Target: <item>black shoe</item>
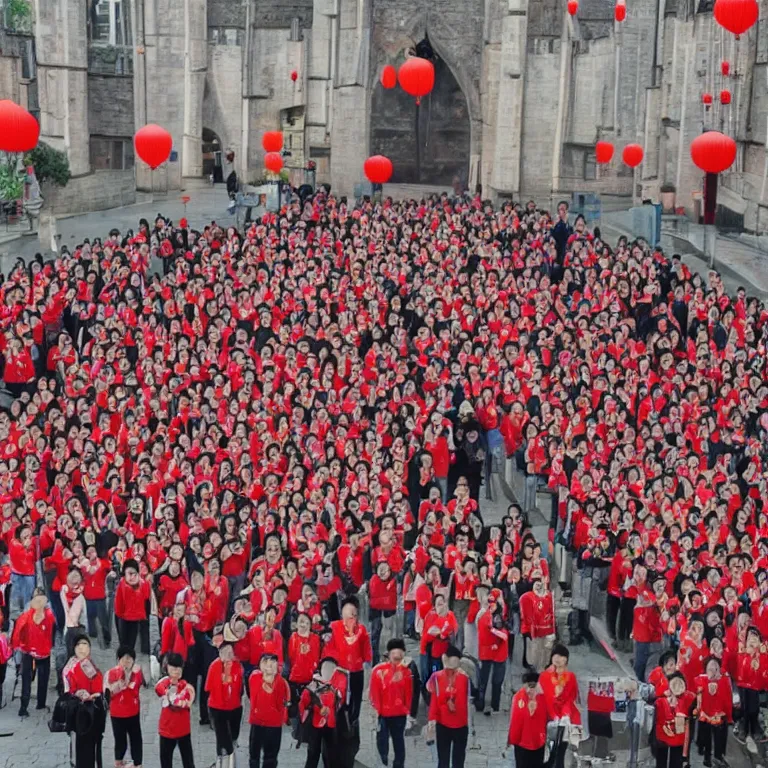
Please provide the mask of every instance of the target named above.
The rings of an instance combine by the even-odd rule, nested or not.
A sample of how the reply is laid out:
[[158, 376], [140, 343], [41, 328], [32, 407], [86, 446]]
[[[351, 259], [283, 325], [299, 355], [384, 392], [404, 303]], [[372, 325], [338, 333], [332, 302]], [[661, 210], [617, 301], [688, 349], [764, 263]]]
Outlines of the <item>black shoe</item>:
[[21, 707], [19, 711], [18, 716], [21, 718], [25, 718], [29, 717], [29, 713], [26, 707]]
[[704, 759], [703, 762], [704, 767], [707, 768], [712, 768], [712, 761], [707, 759]]
[[199, 725], [202, 726], [210, 725], [210, 719], [208, 718], [201, 718], [199, 721]]
[[42, 705], [38, 704], [37, 706], [36, 704], [36, 710], [40, 711], [44, 710], [50, 712], [50, 708], [46, 705]]

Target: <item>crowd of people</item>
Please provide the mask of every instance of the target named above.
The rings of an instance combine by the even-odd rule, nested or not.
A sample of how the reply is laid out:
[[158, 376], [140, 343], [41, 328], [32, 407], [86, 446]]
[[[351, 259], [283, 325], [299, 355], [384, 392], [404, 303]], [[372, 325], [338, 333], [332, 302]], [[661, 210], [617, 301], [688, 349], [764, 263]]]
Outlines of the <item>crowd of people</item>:
[[[589, 584], [606, 585], [608, 627], [622, 651], [634, 642], [634, 667], [641, 683], [665, 647], [673, 657], [653, 672], [659, 768], [679, 767], [696, 720], [701, 751], [709, 739], [721, 764], [731, 708], [704, 715], [713, 667], [740, 693], [737, 736], [752, 748], [761, 737], [758, 694], [767, 688], [768, 524], [764, 504], [768, 447], [768, 388], [764, 377], [768, 311], [742, 290], [730, 298], [714, 272], [708, 282], [644, 243], [621, 239], [614, 250], [561, 203], [554, 218], [531, 203], [493, 206], [477, 198], [351, 204], [321, 191], [250, 224], [246, 230], [142, 221], [138, 231], [85, 242], [51, 260], [17, 264], [0, 286], [2, 377], [14, 400], [0, 415], [0, 536], [3, 628], [10, 633], [0, 680], [15, 649], [22, 686], [20, 716], [26, 717], [35, 675], [38, 707], [46, 707], [49, 674], [60, 684], [59, 722], [87, 708], [89, 729], [77, 728], [77, 768], [94, 766], [109, 713], [120, 767], [129, 745], [134, 765], [141, 764], [140, 695], [146, 673], [135, 663], [136, 649], [161, 659], [160, 766], [170, 768], [177, 745], [185, 768], [192, 768], [191, 709], [215, 728], [217, 761], [227, 766], [240, 736], [243, 696], [250, 698], [250, 766], [276, 767], [284, 721], [307, 746], [307, 767], [352, 764], [359, 742], [358, 720], [365, 690], [380, 718], [378, 750], [386, 765], [391, 740], [396, 768], [404, 766], [404, 733], [424, 705], [441, 768], [463, 768], [471, 709], [491, 716], [511, 703], [510, 741], [520, 768], [543, 765], [548, 721], [559, 724], [549, 750], [562, 768], [568, 736], [581, 722], [567, 648], [557, 642], [553, 589], [573, 586], [572, 645], [588, 638]], [[526, 476], [526, 497], [496, 524], [483, 518], [481, 490], [495, 464], [510, 456]], [[542, 484], [555, 495], [549, 541], [535, 540], [527, 516]], [[92, 640], [109, 647], [117, 634], [117, 665], [102, 675], [89, 655]], [[524, 685], [510, 663], [518, 635], [523, 648]], [[150, 649], [150, 622], [157, 622], [161, 646]], [[477, 675], [466, 675], [460, 657], [476, 659]], [[406, 655], [406, 638], [419, 641], [417, 660]], [[155, 259], [164, 260], [164, 276], [150, 272]]]

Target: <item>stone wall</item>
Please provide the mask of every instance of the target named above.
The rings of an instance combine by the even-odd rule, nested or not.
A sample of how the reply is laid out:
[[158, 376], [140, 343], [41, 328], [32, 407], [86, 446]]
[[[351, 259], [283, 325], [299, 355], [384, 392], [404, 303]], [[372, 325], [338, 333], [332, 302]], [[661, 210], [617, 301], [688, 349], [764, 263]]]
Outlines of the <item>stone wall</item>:
[[122, 137], [131, 137], [135, 131], [134, 98], [133, 77], [104, 76], [90, 74], [88, 78], [88, 122], [91, 135]]
[[133, 169], [124, 171], [100, 171], [79, 177], [73, 177], [65, 187], [60, 188], [47, 184], [42, 185], [41, 193], [45, 201], [45, 212], [57, 215], [74, 214], [97, 210], [101, 210], [136, 203], [136, 184]]

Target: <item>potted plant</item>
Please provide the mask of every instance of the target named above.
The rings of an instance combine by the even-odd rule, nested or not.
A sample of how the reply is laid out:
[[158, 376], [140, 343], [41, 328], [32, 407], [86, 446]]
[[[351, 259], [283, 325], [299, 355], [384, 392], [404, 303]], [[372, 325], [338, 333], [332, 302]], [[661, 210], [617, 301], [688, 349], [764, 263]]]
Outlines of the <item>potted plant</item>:
[[675, 207], [676, 191], [675, 185], [667, 182], [660, 187], [660, 193], [662, 208], [665, 211], [674, 211]]
[[23, 193], [23, 178], [12, 164], [8, 163], [0, 164], [0, 200], [9, 212], [8, 223], [15, 223], [18, 219], [18, 202], [22, 199]]

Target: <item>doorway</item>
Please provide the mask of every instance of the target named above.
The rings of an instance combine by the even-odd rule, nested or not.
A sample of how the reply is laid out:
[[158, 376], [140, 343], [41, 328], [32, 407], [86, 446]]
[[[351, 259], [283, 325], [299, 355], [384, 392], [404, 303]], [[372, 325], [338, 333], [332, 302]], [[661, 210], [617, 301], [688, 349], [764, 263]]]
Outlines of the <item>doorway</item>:
[[203, 128], [202, 135], [202, 155], [203, 161], [202, 165], [204, 178], [210, 178], [212, 175], [214, 183], [223, 183], [223, 166], [222, 147], [221, 142], [217, 134], [208, 128]]
[[435, 84], [432, 92], [423, 98], [420, 105], [399, 87], [387, 90], [377, 81], [372, 98], [371, 115], [371, 154], [383, 154], [393, 162], [392, 182], [396, 183], [451, 186], [457, 176], [464, 186], [468, 183], [471, 129], [467, 99], [449, 67], [440, 57], [434, 60], [435, 70]]

